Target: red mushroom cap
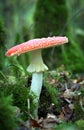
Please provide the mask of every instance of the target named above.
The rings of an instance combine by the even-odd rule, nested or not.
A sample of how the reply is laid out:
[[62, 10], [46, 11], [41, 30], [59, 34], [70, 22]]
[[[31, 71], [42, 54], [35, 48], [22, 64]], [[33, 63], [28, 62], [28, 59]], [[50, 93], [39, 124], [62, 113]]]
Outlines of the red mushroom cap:
[[63, 44], [68, 42], [68, 38], [66, 37], [60, 36], [56, 36], [58, 37], [52, 36], [54, 37], [43, 38], [33, 39], [23, 43], [15, 46], [11, 48], [6, 52], [6, 56], [20, 55], [20, 54], [31, 51], [39, 49], [46, 48], [58, 45]]

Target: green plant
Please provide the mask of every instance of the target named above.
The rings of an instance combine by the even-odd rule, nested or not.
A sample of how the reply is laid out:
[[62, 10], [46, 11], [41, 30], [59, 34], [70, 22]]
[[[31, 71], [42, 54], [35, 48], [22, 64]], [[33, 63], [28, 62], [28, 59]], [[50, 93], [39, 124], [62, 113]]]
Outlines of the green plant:
[[26, 83], [25, 85], [25, 79], [23, 78], [24, 79], [19, 78], [17, 79], [13, 76], [9, 76], [6, 82], [2, 85], [0, 89], [1, 89], [1, 93], [2, 92], [6, 95], [8, 96], [9, 95], [12, 93], [14, 101], [13, 99], [13, 102], [15, 106], [17, 106], [23, 111], [27, 110], [27, 100], [29, 93], [29, 91], [27, 87], [25, 87]]
[[81, 120], [76, 121], [77, 126], [81, 129], [79, 130], [83, 130], [84, 128], [84, 120], [81, 119]]
[[55, 73], [51, 71], [52, 72], [46, 72], [44, 76], [44, 86], [46, 86], [46, 94], [47, 92], [50, 98], [52, 104], [53, 102], [54, 106], [55, 104], [56, 112], [59, 112], [61, 107], [61, 105], [59, 101], [58, 96], [60, 93], [60, 92], [57, 87], [55, 83], [56, 82], [54, 81], [59, 79], [59, 77], [56, 73], [56, 70]]
[[67, 123], [63, 122], [63, 123], [57, 126], [54, 130], [80, 130], [77, 126], [76, 124], [71, 123]]
[[16, 118], [15, 111], [15, 107], [11, 104], [13, 103], [13, 99], [11, 95], [9, 96], [0, 96], [0, 130], [14, 130], [16, 127], [17, 126], [16, 121], [17, 121]]
[[[11, 66], [9, 66], [4, 74], [1, 70], [0, 75], [1, 76], [0, 83], [0, 94], [3, 93], [4, 93], [5, 96], [9, 96], [12, 92], [13, 100], [13, 105], [19, 107], [23, 114], [22, 117], [27, 117], [30, 115], [27, 115], [27, 113], [33, 115], [34, 115], [34, 110], [36, 106], [36, 104], [33, 104], [33, 100], [35, 97], [35, 95], [34, 94], [30, 94], [29, 90], [31, 75], [28, 75], [28, 78], [27, 75], [25, 73], [23, 68], [20, 65], [16, 66], [18, 65], [13, 66], [15, 65]], [[28, 100], [29, 98], [30, 105], [29, 107], [28, 105]], [[28, 110], [28, 106], [29, 108]]]

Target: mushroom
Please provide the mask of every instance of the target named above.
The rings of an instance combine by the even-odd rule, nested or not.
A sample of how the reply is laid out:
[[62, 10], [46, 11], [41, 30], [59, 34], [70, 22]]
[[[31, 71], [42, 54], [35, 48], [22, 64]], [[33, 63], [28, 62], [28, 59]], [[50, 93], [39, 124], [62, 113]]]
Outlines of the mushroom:
[[[68, 38], [67, 37], [59, 36], [55, 37], [57, 36], [52, 36], [54, 37], [43, 38], [39, 38], [30, 40], [21, 44], [15, 46], [11, 48], [6, 52], [6, 56], [20, 55], [20, 54], [31, 51], [31, 60], [30, 64], [27, 69], [27, 71], [32, 73], [32, 80], [30, 88], [30, 93], [33, 92], [36, 96], [35, 101], [34, 99], [34, 103], [37, 103], [38, 104], [39, 99], [42, 87], [43, 76], [43, 72], [46, 70], [48, 70], [48, 68], [43, 62], [41, 54], [41, 50], [42, 48], [46, 48], [59, 45], [63, 44], [68, 42]], [[36, 113], [37, 115], [37, 112]]]

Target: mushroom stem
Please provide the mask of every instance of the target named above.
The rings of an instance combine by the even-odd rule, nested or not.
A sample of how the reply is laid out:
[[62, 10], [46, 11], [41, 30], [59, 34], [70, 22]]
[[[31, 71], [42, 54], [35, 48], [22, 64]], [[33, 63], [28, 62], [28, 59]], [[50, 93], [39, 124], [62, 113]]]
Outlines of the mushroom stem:
[[30, 89], [30, 93], [34, 92], [33, 93], [37, 96], [36, 97], [34, 101], [34, 103], [38, 103], [38, 102], [40, 95], [42, 87], [43, 76], [43, 72], [36, 72], [38, 73], [33, 73], [32, 77], [32, 81]]
[[43, 60], [41, 54], [41, 50], [34, 50], [36, 51], [32, 51], [31, 54], [32, 54], [31, 57], [31, 62], [27, 69], [28, 72], [32, 72], [32, 80], [30, 88], [30, 93], [36, 94], [34, 95], [36, 96], [35, 99], [33, 101], [34, 104], [36, 104], [36, 107], [34, 111], [34, 115], [37, 116], [38, 114], [38, 103], [40, 96], [40, 95], [42, 88], [43, 74], [44, 71], [47, 70], [48, 70], [48, 68], [43, 62]]
[[48, 68], [43, 62], [43, 60], [41, 54], [41, 50], [40, 49], [38, 50], [32, 51], [31, 54], [31, 59], [30, 64], [27, 69], [27, 71], [32, 73], [37, 72], [42, 72], [46, 70], [48, 70]]
[[32, 93], [36, 96], [33, 100], [33, 104], [37, 105], [36, 106], [34, 110], [34, 113], [33, 113], [36, 118], [38, 118], [38, 106], [40, 95], [42, 88], [43, 74], [43, 72], [35, 72], [34, 74], [33, 72], [32, 79], [32, 80], [30, 88], [30, 93]]

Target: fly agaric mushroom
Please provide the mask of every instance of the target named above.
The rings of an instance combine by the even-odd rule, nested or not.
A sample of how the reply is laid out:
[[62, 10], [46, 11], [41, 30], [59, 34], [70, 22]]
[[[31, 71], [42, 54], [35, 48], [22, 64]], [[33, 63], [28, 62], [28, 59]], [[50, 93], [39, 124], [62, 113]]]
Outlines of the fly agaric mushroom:
[[32, 76], [32, 80], [30, 90], [30, 92], [32, 92], [38, 97], [35, 99], [35, 103], [39, 103], [38, 102], [40, 95], [42, 87], [43, 73], [46, 70], [48, 70], [48, 68], [43, 62], [41, 54], [41, 50], [42, 48], [46, 48], [59, 45], [63, 44], [68, 42], [68, 38], [66, 37], [60, 36], [56, 36], [58, 37], [52, 36], [54, 37], [43, 38], [33, 39], [23, 43], [15, 46], [11, 48], [6, 52], [6, 56], [20, 55], [20, 54], [31, 51], [31, 55], [32, 55], [30, 64], [27, 69], [27, 71], [33, 73]]

